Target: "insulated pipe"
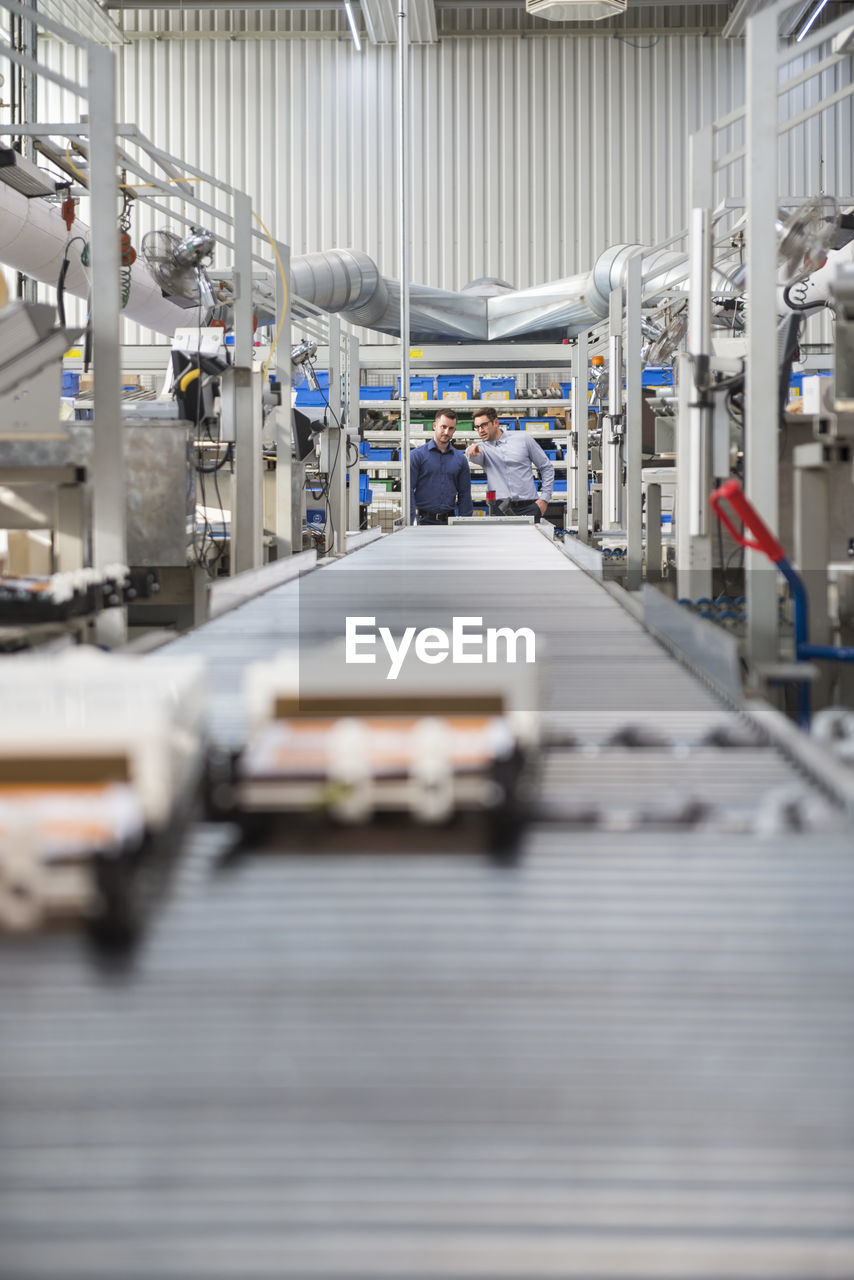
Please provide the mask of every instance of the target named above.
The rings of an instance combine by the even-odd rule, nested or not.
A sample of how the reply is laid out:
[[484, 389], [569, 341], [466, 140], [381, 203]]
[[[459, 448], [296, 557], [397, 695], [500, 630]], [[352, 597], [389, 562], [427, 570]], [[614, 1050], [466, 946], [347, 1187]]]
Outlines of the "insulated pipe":
[[[45, 284], [56, 286], [67, 243], [72, 235], [89, 236], [89, 228], [81, 222], [74, 222], [70, 234], [56, 207], [39, 198], [29, 199], [5, 183], [0, 182], [0, 262], [9, 267]], [[187, 320], [187, 311], [166, 299], [143, 264], [137, 261], [131, 269], [131, 289], [124, 316], [155, 331], [169, 335]], [[69, 255], [70, 263], [65, 282], [66, 291], [79, 297], [87, 297], [90, 282], [80, 261], [80, 245], [76, 244]]]

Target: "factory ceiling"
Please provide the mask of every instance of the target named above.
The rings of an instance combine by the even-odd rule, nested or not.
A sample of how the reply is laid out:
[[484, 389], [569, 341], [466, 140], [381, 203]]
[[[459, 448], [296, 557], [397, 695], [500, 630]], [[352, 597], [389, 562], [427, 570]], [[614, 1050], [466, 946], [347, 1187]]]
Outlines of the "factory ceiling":
[[[739, 0], [735, 3], [710, 3], [700, 0], [627, 0], [626, 12], [595, 22], [548, 21], [527, 11], [523, 0], [407, 0], [409, 39], [412, 44], [432, 44], [446, 37], [481, 35], [495, 36], [597, 33], [629, 38], [685, 34], [720, 35], [734, 39], [743, 38], [747, 19], [774, 0]], [[225, 14], [236, 30], [246, 28], [247, 35], [258, 15], [274, 15], [275, 30], [293, 30], [294, 34], [319, 35], [349, 34], [342, 0], [259, 0], [238, 6], [233, 0], [102, 0], [102, 5], [127, 32], [133, 27], [135, 16], [156, 10], [169, 15], [170, 27], [175, 18], [201, 11], [209, 15]], [[364, 39], [376, 45], [396, 43], [399, 0], [353, 0], [353, 8]], [[815, 11], [815, 30], [854, 6], [835, 0], [795, 0], [780, 16], [780, 34], [791, 39]], [[52, 0], [69, 4], [74, 0]]]

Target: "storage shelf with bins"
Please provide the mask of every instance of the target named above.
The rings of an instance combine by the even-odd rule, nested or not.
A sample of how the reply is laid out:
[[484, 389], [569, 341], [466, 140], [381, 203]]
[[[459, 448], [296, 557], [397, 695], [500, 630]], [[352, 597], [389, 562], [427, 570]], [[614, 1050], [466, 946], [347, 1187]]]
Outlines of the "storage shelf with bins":
[[[459, 399], [449, 393], [444, 399], [410, 399], [410, 447], [418, 447], [432, 437], [432, 429], [426, 424], [418, 425], [423, 414], [431, 417], [442, 407], [453, 407], [462, 418], [487, 407], [496, 408], [502, 417], [523, 418], [527, 429], [545, 449], [553, 444], [562, 456], [551, 460], [555, 470], [555, 482], [563, 487], [553, 492], [552, 503], [565, 508], [568, 497], [566, 489], [567, 451], [570, 432], [566, 416], [572, 402], [567, 398], [556, 398], [545, 396], [505, 399], [491, 397]], [[402, 464], [400, 460], [362, 456], [359, 461], [360, 470], [376, 478], [376, 483], [387, 481], [399, 487]], [[392, 448], [400, 443], [400, 430], [386, 427], [365, 430], [364, 440], [373, 446]], [[379, 410], [393, 414], [399, 402], [392, 399], [370, 399], [371, 387], [361, 386], [360, 410]], [[472, 493], [476, 508], [485, 504], [486, 481], [483, 469], [472, 463]], [[453, 440], [464, 447], [480, 438], [473, 429], [457, 429]], [[538, 428], [533, 417], [524, 419], [524, 410], [536, 410], [543, 413], [543, 427]]]

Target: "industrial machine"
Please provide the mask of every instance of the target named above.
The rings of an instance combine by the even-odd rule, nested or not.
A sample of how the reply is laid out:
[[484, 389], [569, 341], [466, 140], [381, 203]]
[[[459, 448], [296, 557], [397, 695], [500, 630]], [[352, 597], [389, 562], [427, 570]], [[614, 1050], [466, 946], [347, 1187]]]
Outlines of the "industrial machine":
[[0, 732], [0, 930], [25, 931], [62, 922], [85, 921], [99, 942], [122, 946], [135, 942], [151, 907], [196, 790], [202, 769], [205, 705], [202, 664], [120, 657], [88, 649], [67, 651], [60, 657], [15, 657], [0, 662], [0, 696], [4, 710]]
[[427, 848], [435, 842], [437, 828], [464, 850], [483, 846], [497, 862], [513, 862], [525, 813], [524, 772], [532, 764], [539, 741], [539, 718], [534, 708], [533, 677], [522, 669], [474, 668], [444, 670], [440, 685], [410, 667], [390, 685], [382, 678], [347, 669], [345, 654], [333, 645], [314, 653], [252, 665], [246, 673], [245, 692], [249, 734], [244, 748], [213, 763], [208, 795], [215, 816], [240, 822], [244, 843], [301, 845], [325, 831], [338, 844], [345, 829], [354, 847]]

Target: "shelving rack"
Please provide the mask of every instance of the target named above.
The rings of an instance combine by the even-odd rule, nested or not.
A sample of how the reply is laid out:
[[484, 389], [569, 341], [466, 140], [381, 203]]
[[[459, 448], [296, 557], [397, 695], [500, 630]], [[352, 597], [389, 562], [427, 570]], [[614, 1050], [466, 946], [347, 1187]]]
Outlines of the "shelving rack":
[[[432, 414], [443, 408], [453, 408], [462, 416], [490, 407], [497, 409], [501, 416], [517, 416], [525, 409], [550, 412], [548, 416], [564, 422], [555, 429], [532, 430], [541, 443], [546, 440], [560, 447], [563, 457], [553, 461], [557, 480], [564, 471], [568, 473], [567, 490], [553, 493], [552, 501], [567, 508], [564, 524], [572, 520], [575, 508], [573, 487], [569, 482], [569, 474], [577, 467], [568, 418], [572, 404], [571, 398], [535, 397], [457, 399], [450, 396], [441, 399], [409, 400], [409, 410], [412, 421], [410, 440], [412, 446], [419, 446], [432, 437], [432, 431], [427, 427], [420, 429], [414, 424], [420, 414]], [[551, 376], [552, 381], [568, 379], [567, 348], [559, 347], [560, 359], [555, 358], [555, 348], [538, 347], [536, 364], [531, 365], [530, 352], [515, 346], [488, 349], [488, 359], [484, 358], [484, 348], [479, 348], [466, 358], [467, 347], [452, 348], [457, 363], [478, 371], [473, 377], [485, 376], [485, 370], [515, 371], [517, 378], [522, 369], [530, 370], [527, 375]], [[379, 479], [399, 478], [401, 489], [406, 480], [405, 460], [374, 459], [361, 457], [359, 470], [374, 475]], [[435, 352], [426, 347], [412, 370], [413, 375], [423, 372], [438, 376], [450, 371], [447, 347]], [[401, 432], [397, 429], [369, 429], [364, 432], [365, 440], [378, 445], [400, 444]], [[360, 399], [360, 411], [380, 410], [388, 412], [401, 407], [401, 401]], [[486, 483], [482, 469], [472, 464], [473, 495], [476, 505], [486, 500], [476, 491]], [[465, 445], [478, 438], [473, 430], [458, 429], [454, 440]], [[378, 372], [378, 366], [368, 357], [362, 368]], [[399, 348], [390, 346], [382, 351], [397, 352]]]

